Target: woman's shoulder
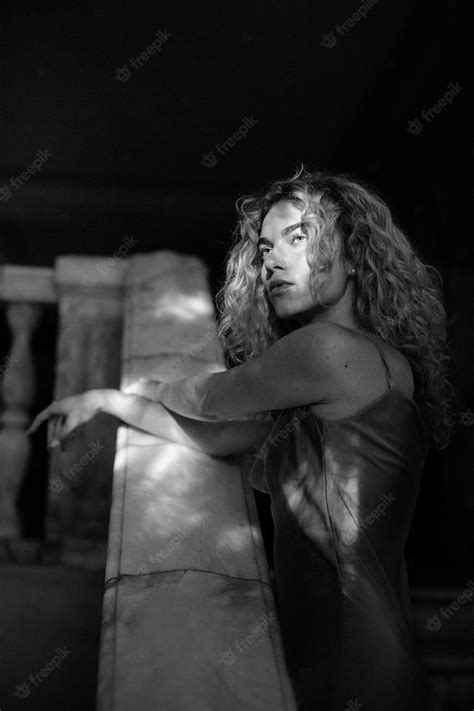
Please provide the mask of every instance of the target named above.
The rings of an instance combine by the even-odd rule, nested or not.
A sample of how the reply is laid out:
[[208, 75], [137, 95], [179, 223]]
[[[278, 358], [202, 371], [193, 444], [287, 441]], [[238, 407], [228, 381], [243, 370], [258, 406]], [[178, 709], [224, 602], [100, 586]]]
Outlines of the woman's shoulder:
[[379, 347], [385, 356], [387, 355], [393, 360], [397, 360], [409, 364], [408, 360], [401, 350], [374, 332], [363, 328], [354, 328], [327, 321], [329, 322], [320, 322], [320, 335], [327, 339], [332, 339], [336, 342], [350, 348], [361, 350], [365, 352], [369, 351], [374, 352], [374, 341]]
[[335, 347], [348, 344], [351, 338], [351, 329], [331, 321], [316, 321], [295, 329], [290, 335], [294, 338], [307, 343], [309, 347], [324, 349], [329, 346]]
[[401, 350], [375, 333], [360, 329], [354, 329], [341, 326], [338, 332], [334, 334], [334, 338], [339, 338], [348, 355], [358, 363], [361, 375], [365, 372], [364, 385], [369, 386], [377, 380], [381, 383], [386, 381], [383, 375], [383, 366], [381, 356], [383, 355], [392, 383], [408, 396], [412, 397], [414, 386], [414, 378], [410, 362]]
[[303, 348], [307, 348], [308, 355], [319, 354], [324, 357], [330, 358], [333, 363], [341, 365], [342, 361], [346, 362], [347, 356], [364, 353], [374, 348], [370, 341], [356, 330], [331, 321], [318, 321], [299, 328], [298, 340], [302, 341]]

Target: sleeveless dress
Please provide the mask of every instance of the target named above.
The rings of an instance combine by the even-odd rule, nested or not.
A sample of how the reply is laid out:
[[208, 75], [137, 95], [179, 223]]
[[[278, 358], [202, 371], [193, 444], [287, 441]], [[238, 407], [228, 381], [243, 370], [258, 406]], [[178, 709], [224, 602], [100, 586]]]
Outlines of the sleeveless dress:
[[385, 367], [388, 391], [349, 417], [328, 421], [318, 416], [310, 405], [280, 411], [250, 470], [249, 483], [256, 489], [270, 495], [274, 530], [274, 556], [277, 605], [288, 671], [291, 678], [299, 711], [425, 711], [429, 689], [417, 652], [404, 551], [418, 493], [423, 466], [428, 449], [426, 431], [417, 405], [392, 384], [388, 365], [379, 343], [362, 331], [378, 349]]

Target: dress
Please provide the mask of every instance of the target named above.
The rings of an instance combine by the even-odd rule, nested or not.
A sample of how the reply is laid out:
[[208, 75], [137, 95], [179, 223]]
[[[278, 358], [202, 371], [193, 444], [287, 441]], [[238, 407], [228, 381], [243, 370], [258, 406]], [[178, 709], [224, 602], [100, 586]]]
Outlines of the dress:
[[428, 447], [425, 429], [417, 405], [392, 384], [389, 368], [380, 345], [365, 333], [379, 350], [386, 372], [388, 388], [385, 393], [349, 417], [335, 421], [322, 420], [309, 405], [280, 411], [248, 474], [251, 486], [270, 495], [274, 529], [274, 555], [277, 604], [287, 664], [299, 711], [418, 711], [427, 709], [428, 689], [416, 648], [404, 550], [419, 489], [420, 480]]

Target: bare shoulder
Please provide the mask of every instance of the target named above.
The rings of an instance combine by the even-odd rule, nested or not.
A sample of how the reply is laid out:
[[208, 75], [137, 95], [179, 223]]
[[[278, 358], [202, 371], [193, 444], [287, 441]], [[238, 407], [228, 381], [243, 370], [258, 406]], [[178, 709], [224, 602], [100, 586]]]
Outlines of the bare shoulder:
[[360, 351], [357, 340], [353, 336], [352, 331], [334, 322], [317, 322], [300, 327], [287, 336], [295, 367], [305, 372], [314, 379], [315, 384], [324, 394], [323, 400], [327, 401], [338, 395], [340, 390], [345, 388], [344, 383], [354, 377], [354, 372], [358, 372], [358, 359], [356, 354]]
[[[370, 338], [357, 330], [331, 322], [319, 322], [299, 328], [294, 334], [294, 352], [300, 356], [300, 360], [307, 360], [306, 368], [309, 374], [313, 374], [317, 383], [319, 377], [319, 391], [322, 397], [314, 398], [313, 406], [318, 414], [326, 419], [346, 417], [373, 401], [387, 390], [385, 369], [379, 352]], [[404, 355], [390, 344], [376, 336], [371, 335], [381, 348], [391, 373], [392, 382], [408, 397], [413, 397], [413, 376], [409, 362]], [[308, 383], [307, 390], [312, 393], [312, 388]]]
[[379, 373], [384, 374], [384, 369], [381, 363], [380, 355], [374, 346], [373, 340], [378, 344], [382, 351], [391, 373], [392, 379], [399, 386], [402, 391], [413, 391], [413, 375], [410, 363], [407, 357], [398, 349], [387, 341], [374, 334], [371, 334], [372, 341], [365, 335], [357, 331], [353, 331], [349, 329], [348, 337], [352, 339], [353, 345], [348, 347], [352, 348], [352, 352], [358, 355], [360, 364], [365, 364], [365, 368], [361, 369], [368, 371], [370, 379], [373, 375], [373, 368], [376, 367]]
[[326, 323], [327, 329], [326, 339], [334, 353], [335, 395], [362, 398], [364, 402], [369, 398], [378, 396], [386, 390], [386, 375], [379, 351], [375, 346], [374, 341], [378, 344], [383, 353], [391, 374], [393, 383], [410, 398], [414, 387], [413, 375], [409, 361], [404, 354], [389, 343], [374, 334], [370, 334], [370, 338], [360, 331], [331, 323]]
[[347, 353], [349, 349], [356, 347], [356, 343], [351, 330], [333, 322], [325, 321], [309, 324], [298, 329], [291, 334], [294, 338], [295, 344], [309, 355], [328, 361], [330, 363], [337, 364]]

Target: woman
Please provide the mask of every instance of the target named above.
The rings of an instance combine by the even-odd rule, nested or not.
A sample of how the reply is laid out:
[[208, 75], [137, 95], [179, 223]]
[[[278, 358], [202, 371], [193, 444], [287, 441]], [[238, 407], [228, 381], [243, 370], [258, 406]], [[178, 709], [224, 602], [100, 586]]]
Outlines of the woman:
[[[217, 455], [259, 451], [249, 476], [253, 487], [269, 494], [275, 527], [274, 553], [278, 608], [286, 658], [299, 709], [401, 711], [424, 709], [425, 687], [417, 655], [404, 552], [428, 447], [446, 447], [452, 422], [448, 405], [452, 390], [447, 378], [446, 321], [437, 271], [424, 265], [392, 218], [388, 207], [375, 193], [349, 176], [306, 171], [303, 166], [290, 179], [271, 183], [262, 193], [237, 200], [240, 219], [228, 260], [226, 281], [218, 295], [220, 318], [219, 334], [230, 368], [225, 372], [193, 376], [171, 383], [140, 381], [127, 393], [111, 390], [94, 390], [53, 403], [34, 420], [30, 432], [50, 417], [50, 446], [57, 446], [73, 429], [103, 410], [136, 427]], [[157, 412], [169, 415], [157, 425]]]

